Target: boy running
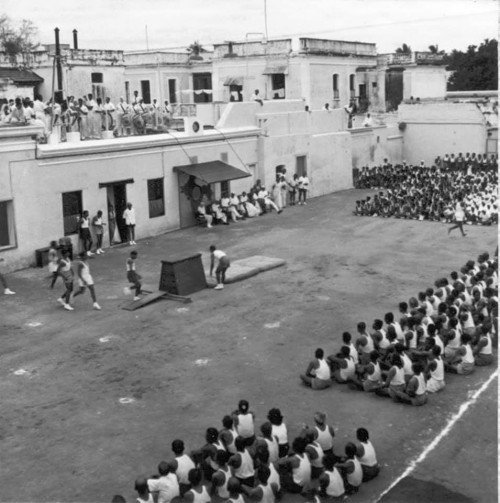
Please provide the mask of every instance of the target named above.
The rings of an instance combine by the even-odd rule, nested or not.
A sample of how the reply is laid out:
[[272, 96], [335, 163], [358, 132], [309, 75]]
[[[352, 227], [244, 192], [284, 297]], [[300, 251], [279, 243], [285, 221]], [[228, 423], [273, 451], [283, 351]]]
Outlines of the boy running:
[[101, 310], [100, 306], [97, 302], [93, 279], [90, 274], [90, 270], [87, 261], [87, 255], [84, 251], [79, 254], [79, 260], [76, 265], [76, 270], [79, 286], [79, 290], [75, 292], [74, 297], [75, 297], [84, 293], [86, 287], [88, 288], [93, 302], [93, 308], [96, 310]]

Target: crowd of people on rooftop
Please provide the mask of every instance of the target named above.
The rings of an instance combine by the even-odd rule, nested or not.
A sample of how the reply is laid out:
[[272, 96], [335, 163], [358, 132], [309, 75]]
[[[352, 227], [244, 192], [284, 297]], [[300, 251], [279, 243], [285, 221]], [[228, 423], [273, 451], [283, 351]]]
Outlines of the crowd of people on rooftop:
[[43, 127], [45, 140], [50, 132], [57, 131], [61, 141], [66, 141], [68, 133], [79, 133], [81, 140], [102, 139], [104, 131], [110, 131], [117, 137], [160, 132], [166, 132], [170, 126], [172, 118], [172, 108], [168, 101], [161, 104], [154, 98], [151, 104], [146, 104], [135, 90], [129, 104], [122, 96], [116, 103], [112, 102], [110, 97], [102, 98], [89, 94], [80, 98], [70, 96], [61, 103], [51, 99], [44, 101], [42, 95], [36, 94], [34, 101], [29, 97], [24, 98], [19, 97], [9, 100], [1, 106], [0, 119], [0, 125], [38, 125]]
[[466, 154], [464, 158], [460, 152], [457, 157], [445, 155], [442, 159], [438, 156], [432, 166], [428, 166], [422, 161], [418, 167], [406, 163], [393, 165], [385, 160], [383, 165], [370, 168], [364, 167], [354, 175], [355, 188], [383, 189], [378, 193], [357, 201], [353, 214], [361, 216], [374, 216], [436, 221], [446, 223], [452, 222], [456, 212], [457, 205], [461, 206], [465, 215], [464, 222], [468, 224], [492, 225], [498, 222], [498, 160], [496, 155]]

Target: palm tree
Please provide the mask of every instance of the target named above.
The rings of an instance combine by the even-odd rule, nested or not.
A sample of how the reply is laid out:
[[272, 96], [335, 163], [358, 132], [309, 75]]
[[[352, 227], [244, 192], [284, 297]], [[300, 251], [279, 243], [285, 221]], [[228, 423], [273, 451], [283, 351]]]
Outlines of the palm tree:
[[202, 46], [199, 42], [200, 41], [196, 41], [189, 45], [188, 49], [187, 50], [189, 54], [189, 59], [192, 60], [202, 60], [203, 58], [200, 54], [200, 53], [205, 51]]
[[403, 43], [402, 46], [397, 48], [395, 52], [399, 54], [409, 54], [413, 51], [411, 51], [411, 47], [405, 43]]

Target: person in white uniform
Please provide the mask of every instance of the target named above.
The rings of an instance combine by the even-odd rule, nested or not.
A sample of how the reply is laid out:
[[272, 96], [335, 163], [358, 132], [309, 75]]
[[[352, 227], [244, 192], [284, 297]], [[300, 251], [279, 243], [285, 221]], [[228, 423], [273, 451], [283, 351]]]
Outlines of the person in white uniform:
[[403, 402], [416, 406], [424, 405], [427, 401], [426, 381], [425, 378], [423, 365], [419, 362], [415, 362], [412, 367], [414, 374], [408, 382], [404, 391], [397, 392], [397, 398]]
[[246, 485], [250, 487], [254, 487], [255, 475], [255, 471], [253, 459], [246, 445], [245, 440], [241, 437], [237, 437], [235, 443], [237, 451], [229, 460], [228, 465], [232, 467], [234, 476], [238, 479], [242, 486]]
[[279, 408], [273, 408], [269, 410], [267, 417], [272, 426], [272, 434], [277, 437], [279, 446], [279, 458], [281, 459], [287, 456], [289, 448], [288, 435], [286, 423], [284, 422], [284, 418]]
[[292, 444], [293, 454], [279, 461], [279, 464], [282, 469], [281, 474], [282, 485], [285, 491], [296, 494], [302, 493], [309, 488], [311, 480], [311, 464], [305, 450], [308, 442], [302, 437], [296, 437]]
[[101, 310], [101, 308], [97, 301], [95, 290], [94, 282], [92, 277], [90, 273], [90, 269], [87, 261], [88, 255], [84, 252], [79, 253], [79, 259], [76, 263], [76, 273], [79, 286], [79, 289], [74, 293], [74, 297], [78, 296], [84, 293], [87, 287], [89, 291], [93, 302], [93, 308], [96, 310]]
[[342, 498], [345, 494], [345, 489], [344, 482], [340, 473], [336, 466], [335, 467], [336, 457], [332, 454], [326, 454], [323, 459], [323, 463], [325, 470], [319, 477], [320, 492], [320, 496], [327, 498]]
[[130, 202], [128, 202], [126, 208], [123, 213], [123, 218], [127, 227], [128, 231], [129, 243], [131, 245], [136, 245], [135, 239], [135, 235], [136, 217], [135, 210]]
[[480, 330], [481, 330], [479, 340], [473, 350], [475, 365], [478, 366], [484, 366], [491, 365], [494, 361], [492, 350], [492, 342], [490, 330], [490, 327], [483, 325]]
[[254, 489], [244, 485], [241, 486], [242, 490], [248, 497], [252, 501], [260, 503], [275, 503], [279, 490], [277, 484], [269, 481], [271, 473], [269, 466], [261, 465], [257, 471], [257, 477], [259, 484]]
[[463, 333], [461, 339], [462, 345], [457, 350], [454, 358], [451, 363], [445, 365], [446, 370], [450, 372], [465, 375], [471, 374], [475, 368], [475, 363], [473, 351], [471, 345], [471, 336], [467, 334]]
[[467, 236], [463, 229], [463, 224], [465, 217], [465, 212], [463, 207], [463, 203], [460, 201], [456, 203], [454, 215], [455, 221], [455, 225], [454, 225], [448, 229], [448, 235], [450, 234], [453, 229], [459, 228], [461, 232], [463, 237]]
[[358, 428], [356, 432], [357, 442], [357, 451], [356, 455], [362, 467], [363, 477], [362, 481], [366, 482], [378, 476], [380, 469], [377, 459], [375, 450], [370, 440], [368, 431], [364, 428]]
[[179, 489], [181, 498], [188, 490], [191, 486], [188, 476], [190, 471], [195, 468], [195, 464], [189, 455], [184, 453], [185, 448], [183, 440], [177, 439], [172, 442], [172, 450], [175, 456], [174, 460], [170, 462], [170, 467], [177, 477], [179, 484]]
[[[152, 493], [150, 492], [147, 480], [145, 477], [138, 477], [135, 481], [134, 487], [137, 493], [137, 500], [136, 498], [137, 503], [154, 503], [154, 498]], [[115, 501], [115, 499], [112, 500]]]
[[333, 355], [329, 355], [327, 359], [331, 366], [335, 365], [335, 369], [333, 373], [335, 379], [337, 383], [342, 384], [346, 384], [354, 379], [355, 381], [355, 374], [356, 370], [354, 361], [350, 354], [350, 348], [347, 346], [342, 346], [339, 357]]
[[191, 485], [191, 489], [186, 492], [183, 499], [187, 503], [211, 503], [211, 497], [207, 489], [206, 485], [202, 484], [202, 470], [198, 468], [194, 468], [189, 471], [188, 476], [189, 482]]
[[336, 465], [343, 475], [346, 494], [350, 495], [358, 492], [362, 482], [363, 474], [361, 464], [356, 455], [357, 451], [356, 445], [350, 442], [345, 445], [345, 453], [346, 461]]
[[311, 387], [312, 389], [317, 390], [324, 389], [330, 387], [332, 383], [331, 378], [331, 372], [330, 367], [327, 361], [324, 357], [324, 353], [323, 349], [319, 348], [315, 350], [315, 357], [309, 364], [304, 374], [300, 374], [300, 378], [304, 384]]
[[150, 492], [154, 495], [156, 503], [169, 503], [180, 494], [178, 480], [176, 476], [172, 471], [168, 463], [163, 461], [158, 465], [159, 478], [151, 478], [147, 480]]
[[244, 442], [246, 446], [251, 446], [255, 440], [255, 416], [253, 412], [249, 410], [249, 402], [246, 400], [240, 400], [238, 404], [238, 409], [233, 412], [233, 423], [238, 435]]
[[444, 361], [441, 355], [441, 347], [438, 345], [434, 345], [431, 350], [429, 355], [428, 368], [428, 379], [426, 385], [427, 392], [435, 393], [445, 388], [445, 384], [444, 365]]

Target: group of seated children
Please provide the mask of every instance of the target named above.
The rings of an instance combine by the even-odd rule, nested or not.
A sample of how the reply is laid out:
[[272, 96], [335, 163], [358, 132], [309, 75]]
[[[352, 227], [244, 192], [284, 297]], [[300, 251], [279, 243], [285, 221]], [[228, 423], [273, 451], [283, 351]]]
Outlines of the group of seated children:
[[[360, 216], [374, 216], [437, 221], [448, 223], [454, 220], [454, 209], [458, 201], [463, 204], [465, 216], [464, 222], [470, 224], [490, 225], [498, 222], [498, 173], [494, 171], [479, 169], [473, 174], [466, 175], [459, 171], [445, 171], [440, 168], [415, 167], [408, 169], [403, 166], [398, 166], [387, 165], [382, 178], [383, 185], [373, 186], [378, 188], [382, 187], [387, 190], [361, 200], [356, 201], [356, 206], [353, 213]], [[380, 184], [380, 179], [374, 183]]]
[[322, 412], [314, 413], [314, 427], [304, 426], [292, 443], [290, 451], [287, 426], [279, 408], [269, 410], [266, 421], [260, 427], [260, 434], [256, 434], [255, 417], [246, 400], [241, 400], [236, 411], [222, 418], [222, 429], [208, 428], [205, 435], [206, 445], [187, 454], [184, 442], [178, 438], [172, 442], [173, 458], [169, 461], [162, 461], [158, 466], [158, 474], [151, 477], [139, 477], [135, 483], [139, 502], [147, 502], [168, 503], [180, 497], [188, 503], [202, 503], [219, 502], [242, 503], [246, 500], [265, 503], [272, 503], [285, 492], [306, 495], [318, 495], [327, 498], [338, 498], [357, 492], [363, 483], [375, 478], [380, 470], [374, 447], [365, 428], [357, 428], [355, 441], [346, 443], [343, 455], [337, 455], [334, 451], [334, 428], [326, 422], [326, 414]]
[[498, 279], [498, 259], [490, 260], [488, 253], [482, 253], [476, 262], [470, 261], [458, 272], [451, 272], [451, 282], [446, 278], [437, 279], [434, 286], [405, 302], [399, 303], [400, 320], [396, 321], [393, 312], [386, 313], [383, 320], [375, 319], [370, 331], [364, 322], [357, 323], [357, 338], [355, 342], [349, 332], [342, 333], [343, 344], [337, 354], [325, 356], [323, 349], [318, 348], [305, 373], [300, 376], [303, 382], [315, 389], [327, 388], [335, 381], [353, 388], [391, 397], [395, 401], [421, 406], [427, 402], [427, 393], [435, 393], [445, 387], [445, 371], [464, 375], [472, 373], [476, 366], [485, 366], [494, 364], [493, 347], [497, 347]]

